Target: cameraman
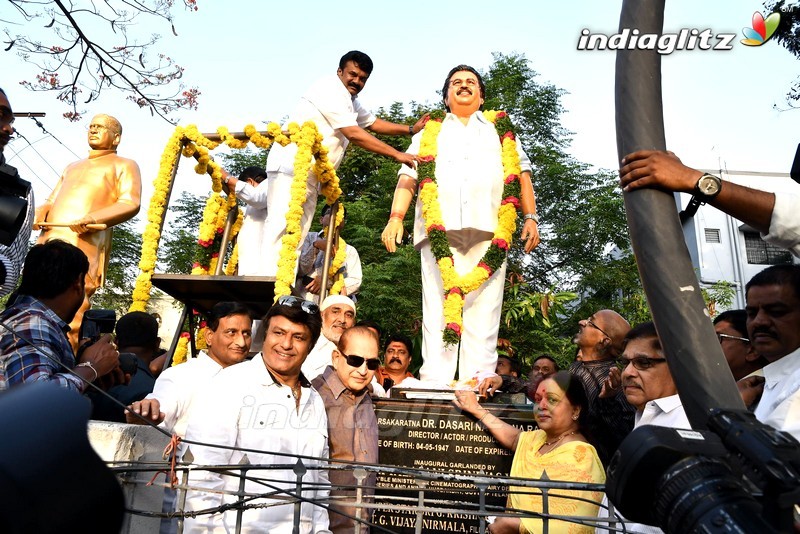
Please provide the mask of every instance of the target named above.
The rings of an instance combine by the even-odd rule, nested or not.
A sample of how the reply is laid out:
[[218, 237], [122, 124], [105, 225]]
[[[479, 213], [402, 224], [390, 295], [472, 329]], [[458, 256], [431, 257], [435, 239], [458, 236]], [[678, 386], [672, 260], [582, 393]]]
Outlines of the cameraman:
[[[9, 246], [0, 244], [0, 298], [10, 293], [16, 285], [28, 245], [30, 237], [32, 224], [34, 219], [34, 202], [33, 189], [28, 187], [27, 198], [27, 214], [18, 233]], [[5, 158], [3, 151], [14, 132], [13, 124], [14, 120], [14, 115], [5, 92], [0, 87], [0, 166], [5, 166]], [[0, 180], [6, 180], [6, 173], [0, 173]], [[11, 168], [15, 173], [15, 169]]]
[[40, 381], [54, 381], [67, 388], [82, 393], [88, 388], [87, 384], [107, 375], [121, 381], [122, 373], [119, 367], [119, 354], [107, 334], [83, 351], [78, 363], [66, 335], [69, 330], [69, 323], [84, 300], [84, 281], [89, 265], [86, 255], [78, 248], [62, 241], [56, 240], [44, 244], [33, 246], [25, 260], [20, 287], [15, 298], [10, 299], [10, 304], [0, 315], [0, 390], [22, 383]]

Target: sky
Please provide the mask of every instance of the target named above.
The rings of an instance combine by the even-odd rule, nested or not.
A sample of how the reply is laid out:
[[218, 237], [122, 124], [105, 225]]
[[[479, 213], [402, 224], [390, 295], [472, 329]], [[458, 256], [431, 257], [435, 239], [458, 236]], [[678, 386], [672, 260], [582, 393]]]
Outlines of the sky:
[[[283, 2], [198, 0], [199, 11], [187, 12], [179, 1], [174, 9], [176, 37], [164, 21], [148, 20], [130, 31], [146, 37], [153, 33], [164, 34], [158, 46], [185, 67], [184, 82], [201, 90], [199, 110], [175, 114], [181, 125], [195, 124], [205, 133], [222, 126], [240, 132], [246, 124], [282, 120], [314, 79], [336, 71], [341, 54], [355, 48], [370, 54], [376, 67], [359, 98], [368, 109], [390, 106], [394, 102], [434, 102], [449, 68], [462, 62], [487, 71], [495, 52], [525, 54], [541, 83], [550, 83], [564, 90], [562, 125], [573, 134], [569, 152], [578, 160], [602, 169], [618, 168], [614, 119], [614, 51], [577, 50], [581, 32], [616, 34], [622, 0], [575, 0], [571, 2], [509, 1], [498, 3], [468, 0], [383, 2], [352, 0], [345, 9], [326, 1]], [[740, 45], [743, 27], [749, 26], [754, 11], [764, 10], [761, 0], [666, 0], [664, 32], [678, 33], [682, 28], [737, 34], [731, 50], [681, 50], [662, 57], [662, 78], [667, 147], [695, 168], [752, 171], [788, 172], [800, 138], [800, 110], [786, 111], [785, 94], [800, 72], [798, 59], [774, 41], [757, 48]], [[143, 220], [161, 154], [174, 126], [128, 102], [121, 93], [108, 92], [86, 106], [84, 120], [71, 124], [60, 116], [65, 110], [52, 94], [29, 92], [17, 83], [35, 76], [36, 69], [9, 52], [0, 52], [1, 82], [16, 112], [46, 112], [42, 122], [51, 135], [44, 134], [30, 119], [18, 119], [15, 125], [28, 141], [14, 138], [6, 149], [6, 156], [34, 186], [38, 203], [48, 196], [65, 165], [87, 155], [86, 127], [94, 113], [115, 115], [125, 127], [119, 154], [137, 160], [143, 176]], [[207, 194], [211, 182], [192, 173], [190, 161], [184, 161], [175, 189]]]

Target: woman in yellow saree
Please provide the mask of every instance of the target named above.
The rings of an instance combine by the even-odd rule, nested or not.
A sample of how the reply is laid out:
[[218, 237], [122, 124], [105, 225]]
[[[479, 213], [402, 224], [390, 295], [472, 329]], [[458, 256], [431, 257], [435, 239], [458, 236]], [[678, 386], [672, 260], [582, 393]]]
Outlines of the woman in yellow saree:
[[[503, 446], [515, 451], [510, 476], [540, 480], [546, 472], [548, 480], [601, 484], [605, 482], [605, 472], [593, 446], [588, 443], [582, 431], [588, 403], [583, 386], [566, 371], [561, 371], [542, 381], [537, 389], [534, 413], [539, 429], [531, 432], [525, 432], [505, 423], [480, 406], [473, 391], [456, 390], [454, 405], [475, 416]], [[595, 517], [598, 512], [598, 504], [602, 497], [602, 492], [555, 489], [548, 493], [548, 516], [561, 515]], [[543, 531], [543, 519], [531, 517], [500, 517], [488, 527], [491, 534], [518, 533], [538, 533]], [[543, 513], [541, 492], [533, 488], [510, 487], [508, 508]], [[594, 532], [594, 527], [576, 523], [550, 519], [548, 523], [548, 532], [556, 534]]]

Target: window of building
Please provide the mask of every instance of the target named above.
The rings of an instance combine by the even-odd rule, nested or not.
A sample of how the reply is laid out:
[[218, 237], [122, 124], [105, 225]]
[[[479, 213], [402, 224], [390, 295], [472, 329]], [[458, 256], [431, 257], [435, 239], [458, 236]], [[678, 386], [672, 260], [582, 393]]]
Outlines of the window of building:
[[704, 230], [706, 243], [721, 243], [720, 236], [720, 230], [716, 228], [705, 228]]
[[792, 256], [789, 251], [771, 244], [764, 241], [757, 232], [744, 232], [747, 261], [751, 264], [770, 265], [789, 264], [793, 263]]

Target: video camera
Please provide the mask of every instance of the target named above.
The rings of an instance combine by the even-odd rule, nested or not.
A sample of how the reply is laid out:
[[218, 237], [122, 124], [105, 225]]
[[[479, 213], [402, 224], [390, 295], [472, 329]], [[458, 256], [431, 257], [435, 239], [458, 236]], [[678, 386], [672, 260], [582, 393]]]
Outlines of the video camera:
[[[79, 360], [84, 350], [99, 340], [103, 335], [108, 333], [113, 334], [116, 322], [116, 315], [113, 310], [103, 309], [90, 309], [85, 312], [79, 331], [79, 340], [89, 339], [81, 344], [78, 350], [78, 358]], [[124, 373], [132, 376], [135, 375], [138, 369], [137, 356], [129, 352], [121, 352], [119, 355], [120, 366]]]
[[623, 442], [609, 464], [606, 490], [609, 498], [627, 519], [640, 523], [659, 526], [668, 534], [695, 532], [762, 533], [793, 531], [793, 506], [800, 501], [800, 443], [789, 434], [775, 429], [758, 421], [752, 413], [746, 411], [714, 410], [708, 422], [709, 431], [684, 430], [648, 425], [637, 428]]
[[4, 163], [0, 165], [0, 244], [7, 246], [11, 245], [18, 234], [25, 219], [28, 209], [28, 203], [27, 199], [32, 184], [20, 178], [16, 168]]

